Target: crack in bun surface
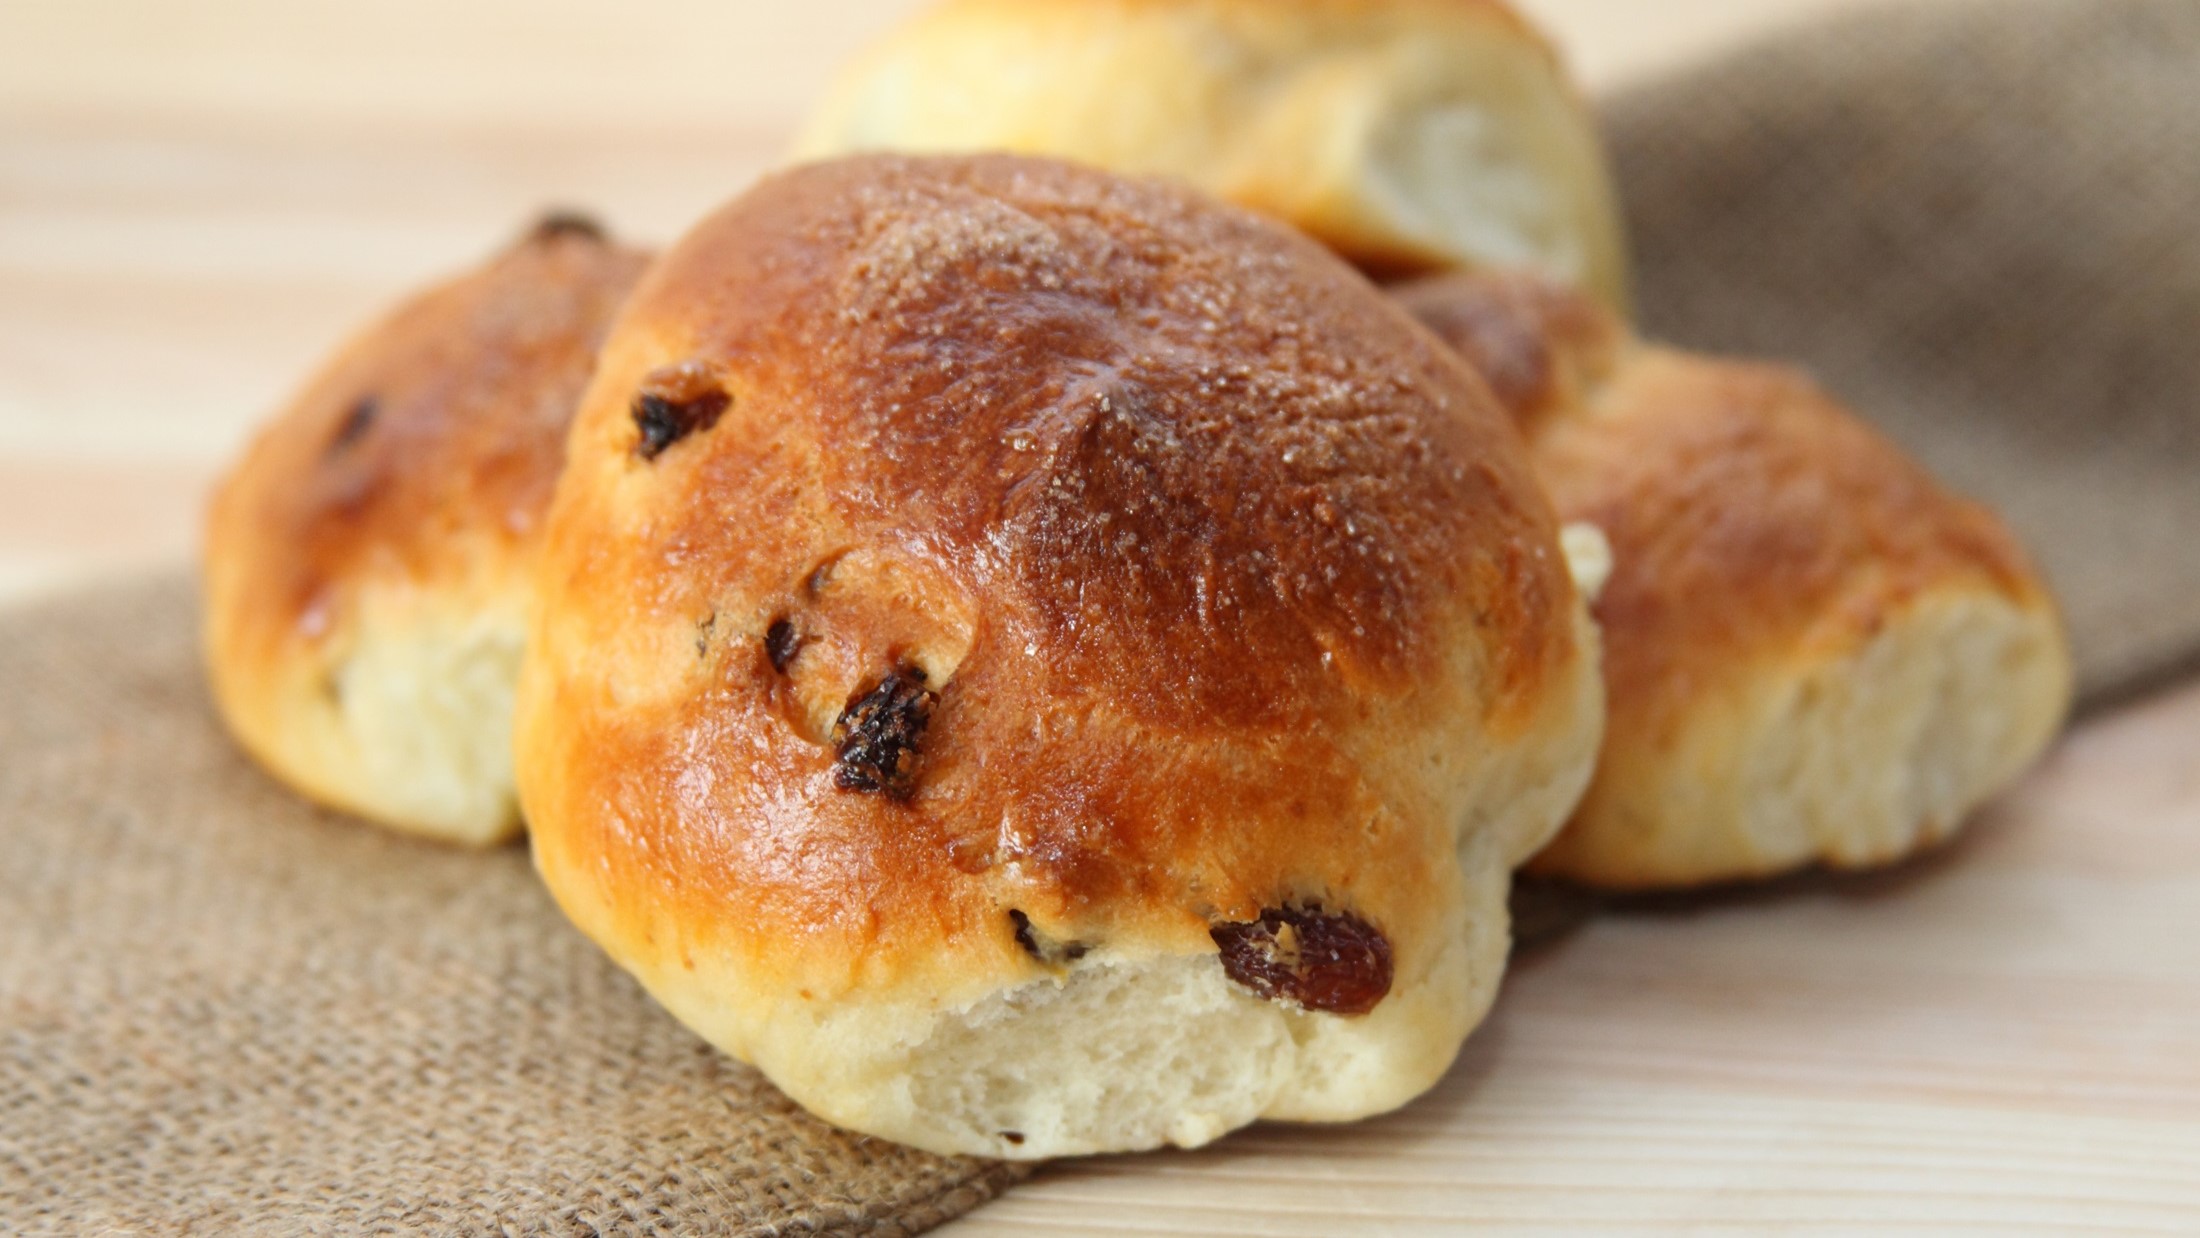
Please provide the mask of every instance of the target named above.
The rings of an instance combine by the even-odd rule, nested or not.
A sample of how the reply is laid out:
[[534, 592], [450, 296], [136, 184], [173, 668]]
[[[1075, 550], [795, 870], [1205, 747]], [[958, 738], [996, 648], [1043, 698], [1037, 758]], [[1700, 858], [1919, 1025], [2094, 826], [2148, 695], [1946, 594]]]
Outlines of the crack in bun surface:
[[476, 845], [512, 837], [519, 829], [510, 765], [511, 702], [530, 591], [527, 570], [561, 463], [565, 434], [618, 305], [639, 276], [647, 256], [609, 241], [593, 220], [557, 213], [483, 267], [413, 298], [347, 344], [266, 427], [216, 489], [204, 546], [205, 649], [215, 698], [234, 735], [273, 774], [315, 799], [410, 833]]
[[[1174, 186], [1025, 157], [868, 157], [804, 166], [767, 180], [696, 227], [646, 277], [609, 341], [572, 435], [537, 576], [543, 603], [523, 669], [516, 736], [519, 782], [539, 868], [563, 909], [679, 1018], [832, 1122], [939, 1151], [1030, 1157], [1201, 1143], [1260, 1117], [1340, 1121], [1396, 1107], [1433, 1084], [1487, 1006], [1504, 963], [1509, 869], [1546, 841], [1585, 785], [1602, 720], [1594, 634], [1513, 427], [1461, 361], [1342, 262], [1285, 228]], [[636, 399], [674, 365], [707, 371], [724, 399], [715, 421], [643, 454]]]

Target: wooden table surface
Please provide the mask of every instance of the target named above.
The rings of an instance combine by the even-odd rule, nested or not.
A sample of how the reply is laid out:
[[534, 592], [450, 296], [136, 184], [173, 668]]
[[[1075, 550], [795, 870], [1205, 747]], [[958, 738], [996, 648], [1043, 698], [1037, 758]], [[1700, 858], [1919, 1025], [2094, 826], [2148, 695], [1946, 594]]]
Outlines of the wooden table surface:
[[[1060, 1165], [951, 1228], [954, 1233], [1439, 1233], [1473, 1220], [1496, 1231], [1674, 1232], [1851, 1229], [2200, 1233], [2200, 685], [2090, 723], [1947, 854], [1875, 879], [1801, 882], [1752, 895], [1611, 914], [1517, 965], [1496, 1013], [1437, 1092], [1398, 1115], [1345, 1129], [1255, 1128], [1208, 1150]], [[0, 601], [188, 555], [207, 479], [338, 336], [411, 286], [475, 260], [548, 204], [587, 206], [633, 237], [661, 241], [771, 165], [829, 67], [913, 0], [598, 5], [573, 0], [0, 0]], [[1530, 0], [1593, 87], [1609, 87], [1845, 0]]]

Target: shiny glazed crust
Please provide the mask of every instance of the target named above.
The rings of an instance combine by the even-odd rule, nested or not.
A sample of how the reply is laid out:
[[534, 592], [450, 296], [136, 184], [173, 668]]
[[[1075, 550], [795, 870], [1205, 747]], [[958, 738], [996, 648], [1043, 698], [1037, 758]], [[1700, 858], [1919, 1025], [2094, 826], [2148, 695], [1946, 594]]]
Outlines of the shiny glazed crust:
[[1911, 459], [1796, 372], [1775, 366], [1706, 358], [1635, 343], [1586, 299], [1524, 276], [1451, 276], [1395, 289], [1398, 299], [1484, 371], [1528, 433], [1534, 466], [1561, 517], [1602, 528], [1612, 551], [1613, 571], [1593, 607], [1603, 630], [1610, 719], [1598, 775], [1575, 820], [1532, 868], [1620, 889], [1669, 887], [1763, 876], [1816, 861], [1840, 865], [1883, 864], [1950, 833], [1970, 810], [2029, 763], [2055, 732], [2067, 703], [2071, 672], [2054, 605], [2007, 528], [1986, 508], [1948, 493]]
[[1368, 270], [1391, 275], [1454, 268], [1529, 267], [1593, 291], [1615, 308], [1626, 303], [1623, 235], [1595, 123], [1549, 44], [1510, 7], [1487, 0], [945, 0], [889, 35], [843, 71], [796, 146], [797, 157], [813, 158], [864, 150], [1009, 151], [1065, 157], [1116, 171], [1170, 176], [1295, 224]]
[[414, 298], [346, 345], [260, 433], [215, 492], [204, 544], [205, 646], [215, 697], [234, 734], [270, 771], [315, 799], [407, 831], [474, 844], [508, 837], [518, 829], [509, 773], [508, 708], [530, 588], [525, 575], [562, 459], [564, 434], [615, 310], [642, 270], [645, 256], [606, 241], [591, 222], [553, 216], [486, 266]]
[[[1512, 427], [1459, 360], [1340, 262], [1287, 230], [1158, 182], [1125, 180], [1047, 160], [999, 157], [861, 158], [800, 168], [767, 181], [699, 225], [648, 276], [609, 343], [572, 436], [539, 576], [543, 605], [522, 678], [516, 744], [538, 867], [567, 913], [687, 1023], [835, 1122], [939, 1150], [1035, 1156], [1202, 1141], [1259, 1116], [1347, 1118], [1400, 1104], [1435, 1080], [1488, 1000], [1502, 962], [1506, 866], [1543, 843], [1585, 781], [1600, 716], [1591, 633]], [[1217, 928], [1312, 910], [1381, 935], [1387, 993], [1361, 1014], [1268, 1000], [1225, 976]]]

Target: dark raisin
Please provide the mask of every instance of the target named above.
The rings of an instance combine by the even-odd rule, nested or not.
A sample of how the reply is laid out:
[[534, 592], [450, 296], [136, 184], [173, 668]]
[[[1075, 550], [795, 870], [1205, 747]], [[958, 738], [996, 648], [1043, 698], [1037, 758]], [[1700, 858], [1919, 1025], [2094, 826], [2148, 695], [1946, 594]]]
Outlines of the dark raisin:
[[547, 212], [539, 218], [529, 235], [529, 239], [539, 242], [562, 236], [573, 236], [597, 242], [606, 241], [608, 233], [600, 221], [588, 214], [574, 210], [556, 209]]
[[1025, 1136], [1021, 1131], [1008, 1130], [1000, 1132], [1001, 1138], [1013, 1145], [1022, 1145], [1025, 1141]]
[[630, 410], [639, 432], [635, 450], [643, 460], [652, 460], [674, 443], [692, 433], [710, 429], [732, 402], [730, 394], [722, 388], [717, 370], [705, 363], [691, 361], [658, 369], [646, 376]]
[[1014, 927], [1014, 937], [1018, 944], [1036, 960], [1053, 966], [1076, 961], [1086, 954], [1089, 948], [1086, 944], [1078, 941], [1059, 942], [1049, 938], [1034, 928], [1027, 915], [1020, 910], [1010, 909], [1009, 916]]
[[1037, 960], [1044, 957], [1033, 937], [1031, 925], [1027, 914], [1018, 909], [1011, 909], [1008, 914], [1013, 926], [1014, 940], [1029, 954]]
[[764, 648], [773, 670], [783, 674], [798, 654], [805, 641], [790, 621], [783, 617], [773, 621], [765, 634]]
[[924, 687], [925, 675], [919, 668], [903, 667], [889, 673], [870, 690], [851, 699], [835, 723], [831, 737], [838, 757], [834, 782], [840, 789], [883, 794], [895, 799], [906, 799], [914, 794], [920, 741], [938, 697]]
[[1256, 922], [1216, 924], [1211, 931], [1228, 978], [1266, 999], [1290, 1001], [1311, 1010], [1348, 1015], [1368, 1013], [1388, 993], [1394, 976], [1390, 944], [1377, 928], [1350, 912], [1325, 913], [1318, 903], [1299, 908], [1264, 909]]
[[366, 395], [359, 398], [349, 407], [330, 440], [327, 450], [333, 454], [347, 449], [357, 443], [371, 427], [379, 413], [379, 399], [372, 395]]

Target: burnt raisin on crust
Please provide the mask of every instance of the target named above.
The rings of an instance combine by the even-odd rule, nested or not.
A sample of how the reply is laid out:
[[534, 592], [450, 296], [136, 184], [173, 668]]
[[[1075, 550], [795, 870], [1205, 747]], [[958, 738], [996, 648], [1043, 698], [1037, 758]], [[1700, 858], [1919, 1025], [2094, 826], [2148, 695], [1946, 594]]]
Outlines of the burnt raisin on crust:
[[915, 792], [920, 741], [939, 697], [925, 688], [925, 674], [916, 667], [900, 667], [886, 674], [872, 689], [851, 699], [835, 723], [831, 738], [837, 754], [834, 784], [844, 790], [883, 794], [893, 799], [906, 800]]
[[327, 450], [331, 454], [342, 452], [357, 443], [371, 427], [379, 413], [379, 398], [371, 394], [360, 397], [348, 408], [329, 442]]
[[1393, 974], [1391, 948], [1385, 936], [1374, 926], [1350, 912], [1325, 912], [1319, 903], [1293, 908], [1265, 908], [1257, 921], [1214, 925], [1211, 930], [1227, 977], [1265, 999], [1288, 1001], [1310, 1010], [1343, 1015], [1363, 1014], [1373, 1009], [1390, 990]]
[[529, 232], [529, 239], [540, 242], [563, 236], [571, 236], [598, 242], [607, 241], [608, 232], [600, 221], [586, 213], [568, 209], [554, 209], [544, 213]]
[[1089, 948], [1085, 943], [1073, 940], [1065, 942], [1054, 940], [1034, 928], [1027, 914], [1018, 909], [1011, 909], [1008, 914], [1013, 926], [1015, 941], [1034, 959], [1047, 965], [1062, 965], [1082, 958]]
[[799, 653], [805, 640], [788, 619], [781, 617], [770, 623], [764, 638], [764, 648], [771, 667], [775, 672], [783, 674]]
[[634, 399], [630, 412], [639, 432], [634, 450], [644, 460], [652, 460], [673, 444], [695, 432], [710, 429], [731, 403], [731, 395], [722, 388], [719, 376], [712, 366], [692, 361], [664, 367], [647, 374]]

